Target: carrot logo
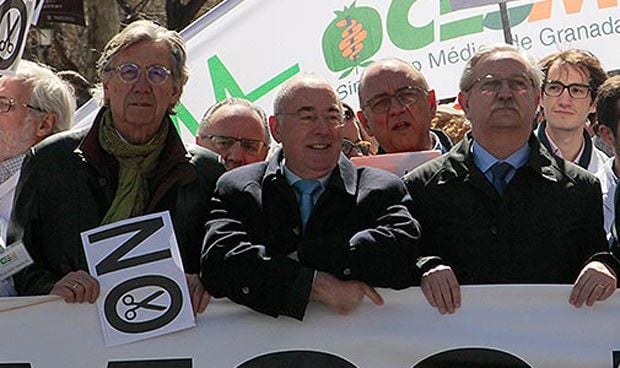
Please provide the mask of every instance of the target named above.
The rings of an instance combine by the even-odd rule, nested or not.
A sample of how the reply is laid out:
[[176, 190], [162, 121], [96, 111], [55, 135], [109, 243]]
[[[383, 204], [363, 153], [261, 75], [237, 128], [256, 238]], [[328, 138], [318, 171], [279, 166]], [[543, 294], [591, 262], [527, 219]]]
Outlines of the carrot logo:
[[323, 35], [322, 46], [324, 57], [329, 70], [336, 72], [344, 71], [339, 78], [341, 79], [346, 77], [359, 67], [367, 66], [374, 61], [368, 59], [379, 51], [382, 40], [382, 27], [380, 15], [375, 9], [368, 7], [356, 7], [355, 0], [349, 7], [345, 6], [344, 10], [335, 12], [336, 17], [329, 25]]

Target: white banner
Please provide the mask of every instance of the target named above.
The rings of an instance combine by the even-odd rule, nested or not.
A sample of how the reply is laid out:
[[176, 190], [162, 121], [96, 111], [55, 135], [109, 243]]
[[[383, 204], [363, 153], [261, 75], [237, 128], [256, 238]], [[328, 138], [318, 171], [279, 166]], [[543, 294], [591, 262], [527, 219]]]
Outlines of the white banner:
[[[183, 130], [185, 140], [191, 142], [201, 117], [210, 105], [229, 96], [248, 98], [262, 106], [270, 114], [274, 93], [283, 82], [300, 72], [316, 73], [330, 80], [341, 98], [353, 106], [358, 106], [357, 90], [360, 74], [370, 62], [392, 56], [407, 60], [423, 72], [439, 98], [454, 97], [458, 92], [458, 82], [464, 65], [481, 45], [504, 41], [498, 5], [492, 5], [457, 11], [450, 9], [449, 2], [433, 0], [327, 0], [305, 1], [275, 0], [228, 0], [186, 29], [182, 34], [187, 41], [191, 74], [178, 108], [177, 123]], [[533, 55], [541, 57], [556, 51], [571, 48], [584, 48], [598, 55], [607, 69], [620, 68], [620, 54], [612, 45], [620, 45], [620, 2], [616, 0], [522, 0], [509, 2], [508, 6], [515, 43]], [[90, 125], [95, 107], [92, 103], [75, 116], [79, 126]]]
[[[50, 297], [2, 299], [0, 303], [0, 323], [1, 334], [0, 367], [18, 363], [29, 363], [21, 367], [45, 368], [134, 367], [125, 362], [132, 361], [141, 368], [186, 367], [216, 368], [281, 367], [272, 363], [286, 361], [287, 355], [306, 352], [302, 360], [308, 361], [318, 353], [333, 355], [332, 359], [348, 363], [328, 367], [391, 368], [435, 368], [436, 361], [473, 362], [482, 358], [486, 363], [498, 361], [497, 367], [576, 368], [593, 367], [600, 368], [620, 366], [620, 294], [591, 308], [575, 309], [568, 302], [571, 286], [474, 286], [463, 288], [463, 307], [453, 315], [441, 315], [427, 304], [419, 289], [414, 288], [399, 292], [380, 290], [387, 303], [379, 308], [366, 300], [351, 316], [339, 316], [320, 304], [312, 303], [303, 322], [284, 317], [275, 320], [224, 300], [213, 301], [205, 314], [198, 317], [196, 328], [112, 348], [106, 348], [99, 325], [96, 307], [91, 305], [69, 305], [60, 300], [20, 308], [17, 304], [34, 301], [48, 301]], [[276, 352], [270, 365], [249, 363]], [[168, 359], [170, 365], [156, 365], [152, 361]]]

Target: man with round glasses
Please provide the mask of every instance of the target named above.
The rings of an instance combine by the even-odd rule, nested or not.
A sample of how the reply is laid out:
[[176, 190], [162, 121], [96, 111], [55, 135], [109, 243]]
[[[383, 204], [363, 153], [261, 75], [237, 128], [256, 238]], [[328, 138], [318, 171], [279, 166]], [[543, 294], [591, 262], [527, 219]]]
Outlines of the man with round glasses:
[[128, 218], [168, 210], [171, 216], [195, 311], [204, 311], [209, 299], [197, 276], [206, 216], [215, 182], [224, 169], [216, 155], [200, 147], [185, 148], [170, 117], [180, 97], [188, 77], [186, 47], [180, 35], [148, 21], [136, 21], [128, 26], [107, 43], [98, 62], [98, 70], [101, 81], [103, 105], [90, 128], [57, 135], [41, 144], [28, 155], [18, 186], [18, 193], [8, 238], [22, 240], [35, 263], [14, 277], [16, 288], [20, 294], [56, 294], [69, 303], [95, 302], [99, 293], [99, 283], [89, 275], [80, 237], [81, 232]]
[[434, 90], [430, 89], [423, 75], [409, 63], [399, 59], [392, 58], [375, 62], [365, 69], [360, 79], [358, 92], [361, 110], [358, 114], [359, 119], [368, 132], [374, 136], [380, 145], [379, 153], [410, 152], [428, 150], [440, 150], [443, 154], [451, 147], [451, 143], [444, 132], [431, 130], [431, 121], [435, 115], [437, 105]]
[[265, 160], [269, 150], [270, 140], [269, 130], [266, 115], [260, 107], [247, 100], [239, 98], [230, 98], [216, 103], [209, 108], [203, 117], [196, 135], [196, 143], [219, 154], [223, 158], [227, 171], [244, 165]]
[[328, 81], [313, 75], [298, 75], [286, 82], [274, 99], [274, 114], [269, 120], [272, 135], [282, 146], [269, 161], [244, 166], [227, 172], [218, 182], [213, 201], [214, 208], [208, 220], [203, 254], [201, 279], [209, 292], [216, 297], [227, 297], [234, 301], [271, 316], [285, 315], [302, 320], [310, 299], [321, 302], [339, 314], [349, 314], [367, 297], [378, 306], [384, 302], [373, 286], [403, 288], [411, 285], [419, 230], [405, 205], [410, 201], [403, 184], [396, 176], [380, 170], [364, 167], [356, 168], [341, 152], [342, 137], [344, 124], [341, 103]]
[[559, 161], [542, 146], [532, 132], [532, 123], [540, 98], [541, 73], [536, 64], [523, 50], [511, 45], [496, 45], [482, 48], [467, 62], [460, 81], [459, 101], [472, 125], [472, 132], [446, 154], [423, 165], [406, 175], [404, 179], [412, 198], [411, 213], [415, 215], [424, 231], [417, 264], [422, 275], [421, 288], [429, 303], [441, 313], [453, 313], [461, 304], [460, 284], [574, 284], [568, 302], [576, 307], [590, 306], [611, 296], [617, 285], [618, 261], [609, 251], [603, 227], [601, 192], [598, 182], [593, 175], [569, 162]]
[[[7, 247], [7, 232], [9, 219], [13, 206], [14, 197], [22, 163], [29, 149], [48, 136], [69, 129], [72, 123], [73, 114], [76, 107], [75, 99], [68, 84], [62, 81], [55, 73], [45, 66], [26, 60], [21, 60], [15, 75], [7, 75], [0, 78], [0, 247]], [[13, 295], [14, 291], [9, 281], [0, 282], [0, 296]]]
[[556, 156], [572, 162], [593, 173], [597, 172], [609, 158], [606, 154], [594, 145], [586, 129], [588, 121], [588, 115], [594, 113], [596, 106], [595, 101], [597, 88], [608, 78], [597, 57], [585, 50], [571, 49], [546, 56], [540, 63], [544, 76], [540, 106], [542, 110], [544, 119], [539, 126], [536, 133], [538, 138], [546, 148]]

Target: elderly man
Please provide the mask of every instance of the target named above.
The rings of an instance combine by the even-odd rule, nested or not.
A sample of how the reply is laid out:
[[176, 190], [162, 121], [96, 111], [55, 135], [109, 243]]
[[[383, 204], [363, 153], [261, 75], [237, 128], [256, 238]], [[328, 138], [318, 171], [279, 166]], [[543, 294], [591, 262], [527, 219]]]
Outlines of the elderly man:
[[269, 149], [270, 139], [266, 115], [260, 107], [246, 100], [238, 98], [231, 98], [219, 102], [211, 106], [204, 115], [196, 136], [196, 143], [217, 153], [223, 158], [227, 171], [247, 164], [265, 160]]
[[343, 117], [340, 101], [328, 82], [316, 76], [300, 75], [289, 80], [276, 95], [273, 116], [269, 118], [272, 136], [283, 146], [268, 162], [247, 166], [228, 172], [219, 180], [214, 197], [214, 208], [209, 218], [203, 253], [201, 278], [208, 291], [217, 297], [228, 297], [234, 301], [271, 316], [286, 315], [302, 320], [309, 299], [320, 301], [340, 314], [350, 313], [367, 296], [376, 304], [383, 304], [382, 299], [372, 286], [403, 288], [412, 285], [419, 228], [406, 207], [410, 199], [403, 184], [393, 174], [370, 168], [357, 168], [341, 153]]
[[500, 45], [480, 50], [467, 64], [461, 78], [459, 100], [472, 126], [472, 133], [448, 153], [406, 174], [405, 181], [413, 199], [412, 212], [418, 217], [424, 233], [418, 265], [423, 273], [421, 282], [422, 290], [431, 305], [438, 308], [441, 313], [452, 312], [461, 305], [459, 284], [535, 283], [574, 284], [569, 302], [578, 307], [608, 298], [615, 290], [617, 260], [609, 253], [604, 231], [600, 187], [595, 177], [577, 166], [556, 158], [543, 148], [532, 133], [531, 125], [540, 97], [539, 85], [541, 77], [536, 65], [520, 50], [510, 45]]
[[[48, 136], [67, 129], [71, 126], [73, 114], [76, 106], [74, 97], [69, 86], [65, 83], [47, 67], [23, 59], [19, 65], [15, 75], [0, 77], [0, 246], [5, 247], [9, 217], [12, 209], [15, 191], [20, 173], [21, 166], [28, 149]], [[14, 295], [14, 291], [9, 281], [0, 282], [0, 296]]]
[[614, 148], [615, 154], [614, 158], [607, 161], [599, 170], [596, 174], [600, 181], [603, 195], [604, 217], [605, 229], [610, 237], [615, 217], [615, 193], [618, 182], [620, 173], [620, 134], [619, 130], [620, 116], [620, 75], [607, 79], [599, 88], [597, 97], [596, 108], [597, 119], [599, 124], [599, 134], [606, 144]]
[[609, 158], [606, 154], [593, 145], [591, 138], [586, 129], [589, 114], [594, 112], [596, 107], [595, 101], [597, 88], [607, 79], [607, 74], [603, 69], [599, 60], [592, 54], [583, 50], [573, 49], [549, 55], [541, 61], [540, 65], [544, 75], [540, 105], [544, 114], [544, 118], [537, 130], [537, 136], [546, 149], [558, 157], [568, 160], [593, 173], [597, 172]]
[[216, 155], [199, 147], [186, 150], [169, 116], [179, 99], [187, 76], [185, 44], [179, 35], [148, 21], [137, 21], [128, 26], [108, 42], [98, 63], [105, 102], [89, 129], [59, 134], [37, 146], [25, 160], [9, 232], [9, 239], [21, 239], [35, 262], [15, 277], [16, 288], [20, 294], [54, 294], [62, 296], [67, 302], [94, 302], [99, 294], [98, 282], [89, 275], [80, 237], [82, 231], [136, 216], [166, 210], [170, 211], [185, 271], [188, 275], [195, 310], [204, 310], [209, 299], [197, 277], [204, 223], [209, 207], [209, 201], [217, 179], [224, 170]]
[[359, 90], [360, 111], [358, 117], [368, 132], [376, 138], [380, 146], [379, 153], [387, 153], [408, 152], [428, 150], [440, 150], [443, 154], [452, 146], [444, 132], [431, 130], [431, 121], [435, 114], [437, 105], [434, 90], [430, 89], [427, 82], [422, 74], [410, 64], [400, 59], [387, 59], [373, 63], [365, 70], [360, 79]]

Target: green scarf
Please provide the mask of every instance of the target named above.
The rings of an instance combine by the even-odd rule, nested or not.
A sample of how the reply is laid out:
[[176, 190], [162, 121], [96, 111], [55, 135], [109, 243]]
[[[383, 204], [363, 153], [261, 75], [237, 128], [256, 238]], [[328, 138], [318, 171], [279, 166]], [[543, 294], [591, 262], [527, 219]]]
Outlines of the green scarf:
[[127, 142], [113, 126], [111, 114], [108, 110], [102, 117], [102, 122], [99, 129], [99, 142], [104, 150], [114, 156], [119, 163], [118, 185], [113, 202], [104, 217], [101, 224], [107, 224], [132, 217], [142, 215], [149, 198], [147, 178], [154, 168], [163, 149], [168, 133], [169, 126], [164, 122], [162, 127], [156, 134], [151, 141], [143, 145], [135, 145]]

